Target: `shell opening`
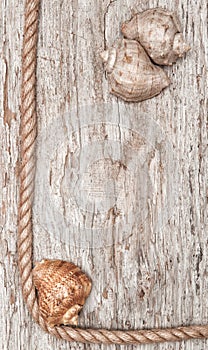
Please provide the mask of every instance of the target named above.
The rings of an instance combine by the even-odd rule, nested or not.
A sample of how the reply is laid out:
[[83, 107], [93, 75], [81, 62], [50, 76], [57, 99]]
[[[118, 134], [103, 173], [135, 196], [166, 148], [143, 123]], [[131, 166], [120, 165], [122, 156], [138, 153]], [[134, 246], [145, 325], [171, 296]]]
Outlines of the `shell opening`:
[[108, 50], [104, 50], [106, 51], [103, 51], [100, 55], [101, 58], [104, 63], [107, 63], [109, 55], [109, 51]]
[[117, 53], [115, 48], [111, 48], [110, 50], [106, 50], [101, 53], [100, 55], [105, 65], [105, 68], [108, 73], [111, 73], [114, 67], [116, 60]]

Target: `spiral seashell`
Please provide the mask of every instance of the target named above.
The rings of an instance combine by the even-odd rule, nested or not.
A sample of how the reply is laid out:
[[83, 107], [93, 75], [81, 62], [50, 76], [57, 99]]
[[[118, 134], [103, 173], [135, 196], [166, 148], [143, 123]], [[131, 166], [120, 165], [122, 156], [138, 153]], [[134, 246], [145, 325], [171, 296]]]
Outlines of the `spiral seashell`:
[[124, 23], [121, 30], [124, 36], [129, 39], [135, 39], [139, 41], [153, 61], [157, 64], [162, 65], [172, 65], [178, 58], [183, 56], [186, 52], [190, 50], [190, 46], [185, 43], [181, 32], [181, 28], [180, 23], [178, 17], [174, 13], [164, 9], [160, 8], [153, 8], [155, 9], [150, 9], [138, 14], [134, 15], [131, 20]]
[[75, 264], [59, 260], [43, 260], [38, 262], [33, 270], [33, 279], [38, 292], [38, 300], [40, 313], [49, 326], [53, 327], [53, 326], [62, 324], [77, 325], [78, 323], [78, 314], [82, 308], [91, 290], [91, 282], [87, 276]]
[[159, 67], [154, 65], [150, 60], [144, 49], [142, 47], [136, 40], [129, 40], [123, 39], [118, 41], [118, 44], [100, 54], [101, 56], [108, 74], [108, 79], [111, 90], [111, 93], [127, 101], [134, 102], [142, 101], [153, 97], [160, 93], [163, 89], [169, 85], [170, 81], [165, 72]]

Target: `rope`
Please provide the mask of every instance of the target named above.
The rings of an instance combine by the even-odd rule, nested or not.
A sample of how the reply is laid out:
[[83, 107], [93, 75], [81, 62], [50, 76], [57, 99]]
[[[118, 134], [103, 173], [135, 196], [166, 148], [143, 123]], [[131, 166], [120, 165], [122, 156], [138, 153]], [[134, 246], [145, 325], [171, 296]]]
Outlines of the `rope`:
[[74, 341], [83, 343], [124, 344], [144, 344], [186, 340], [191, 339], [208, 338], [208, 325], [192, 326], [162, 329], [140, 330], [118, 330], [96, 329], [87, 329], [73, 328], [69, 326], [49, 327], [41, 316], [39, 312], [38, 302], [32, 276], [32, 246], [33, 242], [32, 225], [32, 209], [34, 189], [34, 183], [36, 160], [35, 145], [37, 130], [36, 101], [36, 72], [37, 50], [38, 22], [38, 12], [40, 4], [40, 0], [26, 0], [24, 33], [22, 59], [22, 78], [21, 101], [20, 143], [20, 155], [21, 159], [20, 174], [20, 193], [18, 213], [18, 259], [23, 298], [33, 318], [44, 330], [58, 338], [64, 339], [70, 342]]

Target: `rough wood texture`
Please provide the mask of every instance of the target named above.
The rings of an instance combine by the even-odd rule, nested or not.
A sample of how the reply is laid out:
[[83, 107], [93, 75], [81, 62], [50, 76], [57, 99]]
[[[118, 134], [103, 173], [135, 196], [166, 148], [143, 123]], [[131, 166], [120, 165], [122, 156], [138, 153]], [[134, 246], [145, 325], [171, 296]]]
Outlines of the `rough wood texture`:
[[[207, 13], [206, 0], [172, 1], [96, 1], [42, 1], [40, 17], [38, 64], [38, 101], [39, 133], [37, 151], [38, 158], [34, 213], [34, 259], [57, 258], [69, 260], [80, 266], [93, 279], [93, 288], [80, 319], [80, 325], [115, 328], [169, 327], [179, 325], [208, 323], [207, 281], [207, 219], [208, 215], [207, 200], [207, 159], [208, 155], [207, 142]], [[0, 346], [2, 350], [13, 349], [30, 350], [43, 349], [107, 349], [107, 346], [71, 344], [70, 346], [47, 335], [32, 321], [22, 301], [19, 283], [16, 250], [17, 204], [18, 194], [18, 133], [20, 113], [21, 51], [22, 44], [24, 1], [2, 1], [0, 16], [1, 55], [0, 66], [1, 83], [0, 150], [0, 277], [1, 281], [0, 306], [2, 316]], [[120, 36], [120, 24], [131, 17], [131, 12], [161, 5], [177, 12], [182, 22], [185, 37], [192, 48], [187, 57], [166, 70], [173, 84], [157, 97], [139, 104], [128, 104], [109, 96], [106, 77], [98, 54]], [[208, 348], [208, 341], [194, 341], [180, 344], [141, 346], [137, 349], [154, 350], [199, 350]], [[121, 349], [136, 349], [133, 345]], [[112, 345], [111, 349], [120, 348]]]

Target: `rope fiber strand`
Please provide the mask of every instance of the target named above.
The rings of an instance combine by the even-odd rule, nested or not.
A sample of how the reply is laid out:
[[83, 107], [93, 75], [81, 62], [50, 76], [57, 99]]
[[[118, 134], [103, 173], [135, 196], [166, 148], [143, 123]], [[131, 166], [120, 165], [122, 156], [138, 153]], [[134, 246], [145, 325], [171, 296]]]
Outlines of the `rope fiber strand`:
[[32, 247], [33, 243], [32, 222], [32, 209], [33, 201], [36, 160], [35, 148], [37, 129], [36, 102], [36, 72], [37, 50], [38, 24], [38, 13], [40, 4], [40, 0], [26, 0], [25, 11], [24, 37], [23, 41], [22, 60], [22, 77], [21, 100], [20, 144], [20, 152], [21, 162], [19, 178], [20, 183], [18, 217], [18, 243], [17, 241], [19, 267], [23, 298], [34, 320], [47, 332], [57, 337], [71, 342], [75, 342], [105, 344], [144, 344], [187, 340], [188, 339], [208, 338], [208, 325], [202, 326], [192, 326], [162, 329], [140, 330], [118, 330], [96, 329], [88, 329], [74, 328], [69, 326], [49, 327], [39, 313], [38, 302], [35, 288], [32, 276]]

